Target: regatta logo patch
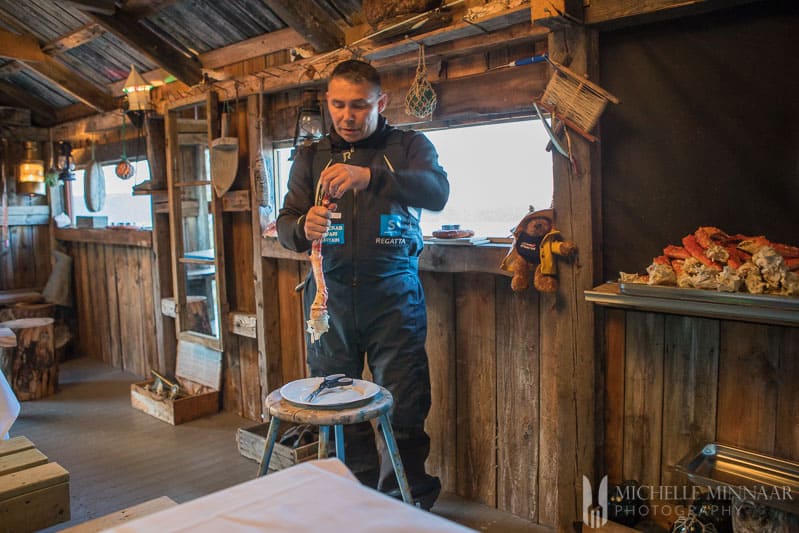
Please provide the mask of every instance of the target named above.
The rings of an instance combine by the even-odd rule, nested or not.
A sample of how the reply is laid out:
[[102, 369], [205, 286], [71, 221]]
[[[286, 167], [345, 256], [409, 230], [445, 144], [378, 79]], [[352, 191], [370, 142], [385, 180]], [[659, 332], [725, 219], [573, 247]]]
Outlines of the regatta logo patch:
[[403, 232], [402, 219], [401, 215], [383, 214], [380, 218], [380, 237], [401, 237]]
[[344, 224], [332, 224], [323, 238], [322, 241], [323, 244], [344, 244]]
[[406, 243], [406, 239], [403, 237], [377, 237], [374, 242], [379, 245], [390, 246], [395, 247], [404, 246]]

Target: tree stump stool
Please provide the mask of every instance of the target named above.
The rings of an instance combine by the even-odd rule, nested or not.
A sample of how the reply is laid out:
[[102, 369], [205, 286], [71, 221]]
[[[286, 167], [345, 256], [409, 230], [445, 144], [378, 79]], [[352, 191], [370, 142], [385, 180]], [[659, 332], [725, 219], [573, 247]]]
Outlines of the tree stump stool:
[[16, 334], [17, 344], [16, 348], [4, 348], [0, 353], [0, 368], [6, 376], [15, 394], [20, 401], [39, 399], [54, 393], [58, 383], [58, 363], [54, 356], [54, 318], [24, 318], [0, 323], [0, 328], [8, 328]]
[[17, 303], [13, 305], [0, 310], [0, 322], [4, 322], [24, 318], [35, 318], [33, 317], [53, 318], [55, 311], [55, 304], [49, 303]]

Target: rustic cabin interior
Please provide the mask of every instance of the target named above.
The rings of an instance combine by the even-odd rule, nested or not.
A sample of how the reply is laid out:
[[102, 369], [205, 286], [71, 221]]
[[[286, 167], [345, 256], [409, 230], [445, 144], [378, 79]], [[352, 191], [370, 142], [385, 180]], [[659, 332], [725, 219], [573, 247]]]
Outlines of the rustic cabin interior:
[[[794, 3], [766, 0], [227, 0], [0, 0], [0, 531], [318, 531], [512, 531], [799, 532], [799, 75], [797, 69], [799, 10]], [[394, 126], [423, 132], [436, 148], [451, 189], [445, 210], [421, 214], [424, 248], [417, 263], [427, 309], [426, 341], [432, 400], [425, 428], [431, 439], [426, 471], [440, 480], [442, 494], [428, 512], [415, 505], [396, 466], [399, 500], [360, 485], [343, 463], [342, 413], [354, 412], [385, 432], [393, 406], [369, 373], [350, 377], [375, 388], [355, 402], [318, 409], [288, 397], [293, 384], [322, 381], [310, 371], [302, 287], [313, 271], [309, 253], [285, 249], [275, 231], [295, 156], [336, 128], [325, 95], [333, 68], [352, 58], [375, 67], [388, 100], [381, 114]], [[534, 255], [523, 254], [525, 238], [535, 239]], [[546, 220], [542, 232], [522, 220]]]

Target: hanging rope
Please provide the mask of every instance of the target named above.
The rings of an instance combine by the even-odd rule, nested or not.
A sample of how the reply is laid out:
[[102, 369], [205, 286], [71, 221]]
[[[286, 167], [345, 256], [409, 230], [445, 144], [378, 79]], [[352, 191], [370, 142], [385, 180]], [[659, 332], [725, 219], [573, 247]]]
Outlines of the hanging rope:
[[405, 101], [405, 113], [420, 119], [429, 116], [432, 118], [432, 114], [436, 107], [437, 99], [434, 89], [427, 79], [427, 73], [424, 50], [424, 45], [420, 44], [416, 75], [406, 96]]

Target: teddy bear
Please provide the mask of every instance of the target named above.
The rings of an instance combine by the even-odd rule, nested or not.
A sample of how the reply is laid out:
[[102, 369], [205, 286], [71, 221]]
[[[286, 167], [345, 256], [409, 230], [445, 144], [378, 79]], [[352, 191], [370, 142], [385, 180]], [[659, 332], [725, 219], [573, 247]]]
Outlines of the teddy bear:
[[534, 211], [531, 207], [531, 212], [524, 216], [513, 232], [513, 243], [511, 249], [500, 265], [501, 269], [512, 273], [511, 287], [513, 291], [520, 292], [529, 288], [531, 278], [537, 291], [551, 293], [558, 289], [557, 267], [554, 256], [570, 257], [577, 253], [577, 246], [573, 242], [564, 240], [558, 230], [553, 227], [554, 209]]

